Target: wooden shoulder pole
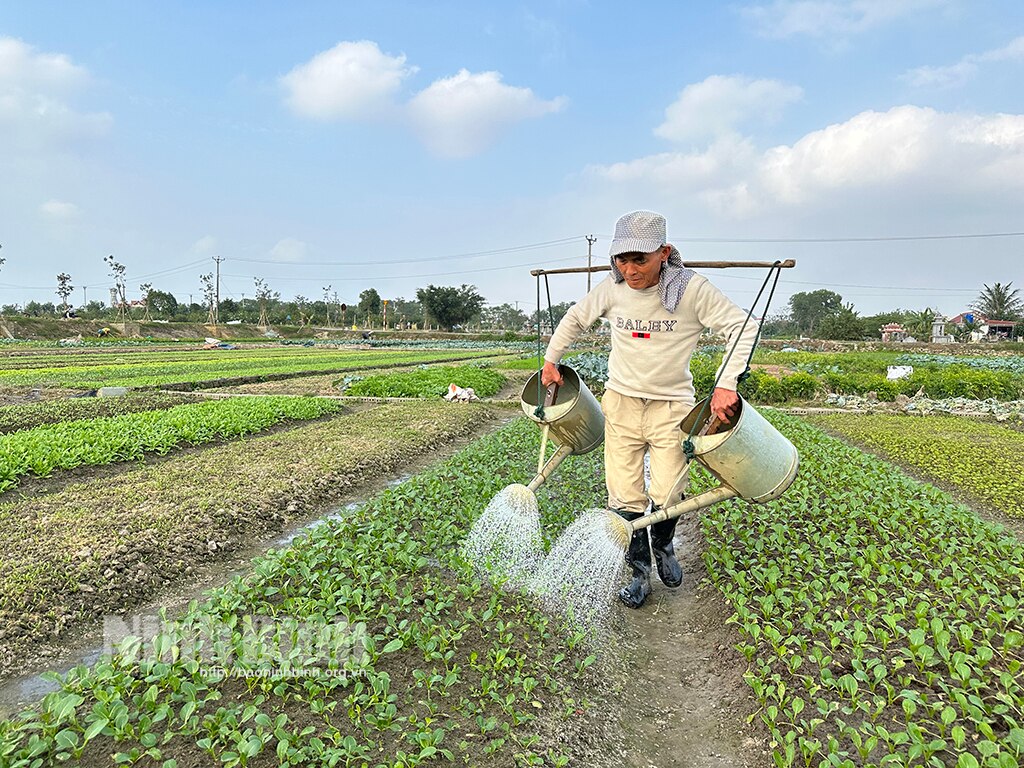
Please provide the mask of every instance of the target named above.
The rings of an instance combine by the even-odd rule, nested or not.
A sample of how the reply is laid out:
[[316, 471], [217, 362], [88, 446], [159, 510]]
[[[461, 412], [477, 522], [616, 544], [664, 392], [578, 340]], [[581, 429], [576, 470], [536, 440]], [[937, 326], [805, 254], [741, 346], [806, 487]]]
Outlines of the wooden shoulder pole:
[[[760, 261], [691, 261], [683, 262], [683, 266], [696, 269], [752, 268], [768, 268], [777, 266], [781, 268], [792, 268], [796, 267], [796, 261], [792, 259], [778, 262]], [[580, 267], [553, 269], [548, 270], [542, 269], [531, 270], [530, 275], [537, 276], [555, 274], [584, 273], [610, 271], [611, 267], [607, 264], [602, 266]]]

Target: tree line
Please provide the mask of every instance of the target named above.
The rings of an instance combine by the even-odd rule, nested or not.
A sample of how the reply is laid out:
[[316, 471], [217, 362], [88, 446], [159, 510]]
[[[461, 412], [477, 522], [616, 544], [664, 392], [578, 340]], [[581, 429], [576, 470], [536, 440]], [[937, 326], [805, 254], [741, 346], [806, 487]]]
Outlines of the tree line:
[[[187, 322], [207, 324], [237, 322], [262, 326], [283, 325], [370, 329], [415, 329], [434, 328], [448, 331], [466, 329], [522, 332], [537, 328], [537, 312], [528, 314], [512, 304], [485, 306], [485, 299], [473, 285], [449, 286], [429, 285], [416, 291], [415, 299], [398, 298], [384, 299], [376, 289], [370, 288], [361, 292], [357, 303], [350, 305], [340, 300], [330, 286], [326, 286], [321, 297], [315, 299], [300, 295], [288, 300], [271, 290], [262, 279], [256, 277], [253, 297], [222, 297], [217, 302], [213, 274], [201, 275], [202, 292], [196, 301], [182, 301], [172, 293], [147, 284], [140, 285], [139, 300], [128, 300], [123, 282], [115, 282], [111, 303], [96, 298], [75, 307], [70, 301], [75, 288], [67, 272], [57, 275], [57, 302], [34, 301], [0, 306], [0, 314], [10, 316], [47, 317], [67, 317], [110, 322]], [[561, 303], [541, 313], [543, 327], [547, 329], [551, 317], [558, 321], [571, 304]]]
[[[881, 327], [891, 323], [899, 323], [911, 336], [920, 341], [929, 341], [936, 316], [942, 314], [929, 307], [920, 310], [900, 309], [862, 317], [850, 302], [844, 302], [841, 294], [825, 289], [798, 293], [790, 297], [787, 311], [766, 319], [762, 332], [763, 336], [788, 338], [798, 336], [839, 340], [879, 339]], [[997, 282], [990, 286], [986, 283], [983, 289], [967, 307], [976, 317], [948, 330], [958, 340], [966, 340], [983, 325], [982, 319], [1014, 321], [1012, 336], [1019, 339], [1024, 333], [1024, 300], [1017, 289], [1012, 288], [1012, 282], [1004, 284]]]
[[[407, 329], [437, 328], [449, 331], [463, 329], [516, 331], [551, 330], [572, 304], [567, 301], [529, 314], [508, 303], [489, 307], [474, 285], [433, 286], [417, 289], [415, 299], [384, 299], [374, 287], [362, 291], [355, 306], [341, 301], [330, 285], [323, 288], [322, 298], [313, 299], [300, 295], [285, 301], [260, 278], [256, 278], [253, 298], [221, 298], [212, 273], [201, 275], [202, 301], [180, 302], [173, 294], [146, 283], [139, 286], [140, 300], [127, 300], [124, 266], [111, 255], [104, 258], [114, 285], [109, 306], [102, 300], [89, 301], [74, 309], [69, 301], [75, 289], [70, 275], [63, 272], [56, 276], [56, 293], [61, 303], [31, 301], [21, 306], [14, 304], [0, 306], [0, 314], [40, 317], [72, 316], [95, 320], [193, 322], [206, 323], [241, 322], [263, 326], [278, 325]], [[898, 322], [914, 339], [929, 341], [937, 311], [929, 307], [917, 310], [903, 308], [864, 317], [839, 294], [826, 288], [792, 295], [786, 312], [765, 318], [761, 336], [781, 338], [800, 336], [840, 340], [878, 339], [882, 326]], [[1013, 338], [1024, 336], [1024, 299], [1011, 283], [986, 285], [969, 307], [977, 316], [951, 329], [956, 337], [965, 339], [987, 319], [1014, 321]]]

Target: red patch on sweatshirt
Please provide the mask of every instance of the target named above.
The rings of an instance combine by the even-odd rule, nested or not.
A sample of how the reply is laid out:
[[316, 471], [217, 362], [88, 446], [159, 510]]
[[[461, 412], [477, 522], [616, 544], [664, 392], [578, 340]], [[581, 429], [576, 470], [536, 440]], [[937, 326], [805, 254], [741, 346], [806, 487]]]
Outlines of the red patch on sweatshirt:
[[636, 338], [647, 339], [651, 337], [651, 333], [633, 332], [631, 337]]

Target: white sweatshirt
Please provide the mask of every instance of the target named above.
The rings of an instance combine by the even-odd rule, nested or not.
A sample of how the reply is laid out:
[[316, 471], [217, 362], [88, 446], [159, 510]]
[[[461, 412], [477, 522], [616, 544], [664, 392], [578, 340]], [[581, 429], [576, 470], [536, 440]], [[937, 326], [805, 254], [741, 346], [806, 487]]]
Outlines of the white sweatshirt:
[[[611, 351], [608, 364], [609, 376], [606, 388], [628, 396], [651, 399], [695, 402], [695, 392], [689, 364], [703, 330], [708, 328], [727, 339], [727, 355], [748, 315], [702, 276], [693, 274], [675, 311], [671, 313], [662, 306], [658, 285], [639, 290], [630, 288], [625, 281], [616, 283], [610, 275], [569, 310], [555, 329], [545, 354], [545, 361], [557, 364], [574, 341], [601, 316], [611, 323]], [[738, 376], [743, 372], [756, 336], [758, 322], [751, 317], [718, 385], [724, 389], [736, 390]]]

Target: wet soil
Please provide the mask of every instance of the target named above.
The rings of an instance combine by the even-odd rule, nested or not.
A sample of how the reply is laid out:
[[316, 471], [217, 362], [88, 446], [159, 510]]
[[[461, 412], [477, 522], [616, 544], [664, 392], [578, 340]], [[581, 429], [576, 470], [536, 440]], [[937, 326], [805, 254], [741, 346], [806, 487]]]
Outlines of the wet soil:
[[719, 591], [711, 582], [703, 562], [704, 540], [696, 517], [679, 520], [674, 545], [685, 576], [681, 588], [667, 589], [654, 576], [653, 593], [641, 610], [622, 609], [623, 634], [628, 644], [620, 725], [624, 733], [622, 765], [628, 768], [767, 768], [773, 764], [766, 729], [755, 718], [758, 706], [742, 676], [748, 664], [734, 648], [740, 637], [726, 621], [732, 612]]

